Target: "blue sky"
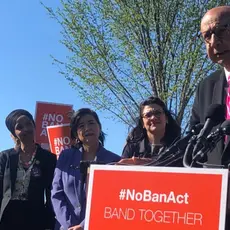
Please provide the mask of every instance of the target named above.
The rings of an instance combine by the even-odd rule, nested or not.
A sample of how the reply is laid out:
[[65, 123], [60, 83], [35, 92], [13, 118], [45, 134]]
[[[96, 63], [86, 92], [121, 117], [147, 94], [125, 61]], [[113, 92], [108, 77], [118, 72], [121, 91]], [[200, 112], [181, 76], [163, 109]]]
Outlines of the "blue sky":
[[[0, 17], [1, 33], [0, 40], [1, 48], [0, 55], [1, 59], [0, 64], [0, 80], [1, 78], [0, 101], [1, 106], [0, 113], [0, 151], [9, 148], [13, 147], [13, 142], [10, 137], [10, 133], [5, 126], [5, 117], [13, 110], [19, 108], [26, 109], [34, 115], [36, 101], [42, 101], [62, 103], [73, 104], [75, 109], [89, 106], [79, 99], [75, 90], [70, 87], [67, 82], [58, 72], [58, 68], [52, 64], [51, 55], [63, 61], [68, 54], [64, 46], [60, 43], [61, 37], [59, 25], [49, 17], [47, 13], [40, 3], [40, 1], [34, 0], [11, 1], [3, 0], [0, 3]], [[127, 134], [127, 126], [119, 122], [115, 122], [111, 119], [106, 118], [108, 114], [98, 112], [104, 131], [107, 135], [106, 140], [105, 147], [110, 150], [118, 154], [121, 154]], [[57, 7], [60, 1], [51, 1], [43, 0], [44, 4], [53, 7]]]

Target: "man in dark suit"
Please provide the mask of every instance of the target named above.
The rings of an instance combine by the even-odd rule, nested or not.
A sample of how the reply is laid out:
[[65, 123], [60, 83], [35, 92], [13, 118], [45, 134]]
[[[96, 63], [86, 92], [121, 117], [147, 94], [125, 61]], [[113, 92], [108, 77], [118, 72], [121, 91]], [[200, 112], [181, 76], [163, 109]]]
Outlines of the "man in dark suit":
[[[227, 83], [228, 77], [230, 80], [230, 6], [222, 6], [211, 9], [207, 12], [202, 19], [200, 28], [202, 37], [205, 43], [208, 56], [212, 62], [217, 63], [221, 66], [221, 70], [216, 71], [207, 78], [200, 82], [196, 94], [191, 116], [190, 124], [192, 125], [205, 122], [205, 115], [208, 109], [211, 104], [221, 104], [226, 105], [228, 84]], [[224, 138], [219, 142], [215, 148], [208, 156], [208, 163], [213, 164], [227, 164], [230, 160], [230, 144], [228, 144], [229, 140], [225, 143]], [[227, 112], [227, 108], [225, 116], [228, 120], [229, 118]]]
[[[196, 94], [194, 104], [192, 109], [192, 113], [190, 123], [192, 125], [205, 122], [205, 116], [206, 112], [211, 104], [222, 104], [226, 106], [226, 113], [225, 115], [226, 119], [230, 119], [230, 95], [227, 93], [230, 92], [229, 84], [230, 80], [230, 6], [222, 6], [211, 9], [207, 12], [202, 19], [201, 24], [200, 30], [205, 43], [208, 56], [212, 62], [217, 63], [221, 66], [221, 70], [216, 71], [207, 78], [200, 82]], [[208, 156], [208, 163], [213, 164], [222, 164], [227, 165], [230, 161], [230, 138], [226, 139], [223, 138], [223, 140], [217, 143], [216, 147], [214, 149]], [[230, 199], [227, 206], [226, 226], [226, 230], [230, 229]], [[230, 194], [230, 189], [228, 193]]]

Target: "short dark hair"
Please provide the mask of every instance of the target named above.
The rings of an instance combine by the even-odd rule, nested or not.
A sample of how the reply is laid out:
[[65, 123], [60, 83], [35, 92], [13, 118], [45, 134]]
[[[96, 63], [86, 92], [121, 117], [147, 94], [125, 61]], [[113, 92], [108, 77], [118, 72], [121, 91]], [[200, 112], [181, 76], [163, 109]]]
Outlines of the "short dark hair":
[[167, 108], [164, 102], [158, 97], [151, 96], [142, 102], [141, 103], [139, 107], [139, 116], [137, 119], [137, 123], [136, 127], [134, 127], [128, 136], [127, 141], [128, 142], [138, 142], [142, 140], [147, 137], [147, 133], [145, 129], [143, 127], [142, 113], [145, 106], [155, 104], [159, 105], [163, 110], [168, 120], [168, 121], [165, 128], [165, 134], [163, 140], [167, 146], [171, 145], [175, 140], [181, 136], [181, 128], [174, 117], [174, 116]]
[[105, 137], [105, 133], [102, 130], [102, 126], [98, 116], [96, 112], [88, 108], [81, 108], [73, 113], [70, 119], [71, 138], [74, 141], [78, 140], [77, 141], [76, 147], [81, 147], [82, 143], [79, 140], [77, 134], [77, 130], [79, 122], [82, 117], [86, 115], [92, 115], [95, 119], [99, 126], [101, 130], [99, 137], [99, 140], [102, 146], [104, 146]]

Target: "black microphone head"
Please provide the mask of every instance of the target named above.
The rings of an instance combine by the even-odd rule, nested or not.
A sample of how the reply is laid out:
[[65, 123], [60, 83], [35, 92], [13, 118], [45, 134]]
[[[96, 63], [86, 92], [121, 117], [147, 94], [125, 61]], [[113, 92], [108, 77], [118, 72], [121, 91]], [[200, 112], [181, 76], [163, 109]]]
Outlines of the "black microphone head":
[[193, 155], [195, 155], [203, 148], [206, 141], [207, 137], [211, 131], [213, 127], [223, 122], [225, 118], [225, 106], [220, 104], [212, 104], [207, 111], [205, 121], [206, 119], [204, 126], [201, 130], [197, 137], [197, 142], [193, 150]]
[[205, 118], [205, 120], [209, 119], [212, 120], [214, 126], [222, 122], [223, 120], [224, 122], [225, 116], [225, 106], [220, 104], [214, 104], [210, 105], [207, 111]]
[[222, 123], [221, 128], [225, 135], [230, 135], [230, 120], [226, 120]]
[[197, 134], [200, 132], [204, 125], [204, 124], [199, 123], [199, 124], [194, 125], [191, 129], [191, 132], [196, 135]]

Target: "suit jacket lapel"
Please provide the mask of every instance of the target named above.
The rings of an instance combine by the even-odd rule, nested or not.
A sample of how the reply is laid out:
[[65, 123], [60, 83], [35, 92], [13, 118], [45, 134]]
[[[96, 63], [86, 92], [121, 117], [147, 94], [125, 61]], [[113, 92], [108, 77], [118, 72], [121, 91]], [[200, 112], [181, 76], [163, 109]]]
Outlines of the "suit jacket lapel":
[[[42, 177], [42, 172], [44, 167], [43, 163], [44, 164], [43, 156], [41, 147], [39, 145], [35, 145], [37, 146], [37, 148], [34, 161], [35, 161], [34, 165], [32, 167], [30, 174], [30, 182], [28, 188], [28, 196], [30, 200], [30, 197], [36, 196], [36, 192], [38, 192], [34, 190], [36, 184], [37, 187], [38, 183], [44, 183], [46, 187], [46, 177], [42, 178], [42, 180], [37, 180], [37, 178]], [[38, 186], [42, 186], [44, 185], [40, 185]]]
[[216, 81], [214, 86], [212, 100], [212, 104], [225, 104], [225, 93], [226, 79], [225, 74], [223, 69], [222, 73], [221, 73], [218, 81]]
[[[76, 169], [75, 171], [74, 169], [74, 187], [75, 195], [81, 205], [82, 193], [84, 191], [80, 191], [83, 189], [82, 179], [83, 180], [85, 179], [83, 174], [81, 173], [80, 173], [80, 169]], [[80, 149], [73, 148], [72, 151], [71, 161], [69, 162], [74, 163], [79, 162], [79, 165], [76, 166], [80, 166], [80, 163], [82, 159], [83, 155], [82, 149], [78, 150]], [[78, 179], [80, 174], [80, 177], [79, 181], [76, 180], [77, 177]], [[79, 198], [77, 194], [81, 195], [80, 196], [80, 200]]]
[[10, 171], [11, 187], [11, 193], [14, 189], [15, 183], [17, 175], [18, 162], [19, 158], [19, 151], [14, 150], [12, 151], [11, 151], [9, 156], [10, 162]]

